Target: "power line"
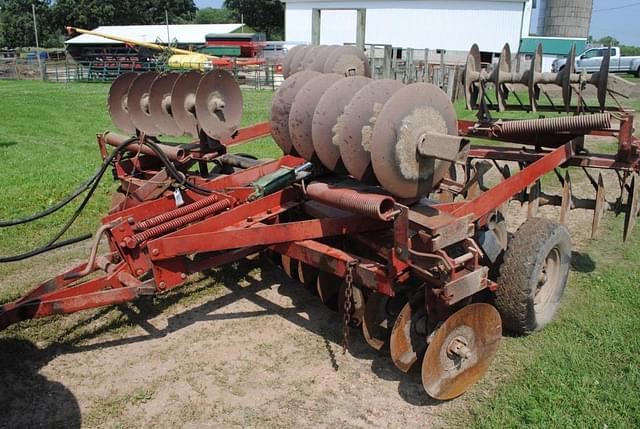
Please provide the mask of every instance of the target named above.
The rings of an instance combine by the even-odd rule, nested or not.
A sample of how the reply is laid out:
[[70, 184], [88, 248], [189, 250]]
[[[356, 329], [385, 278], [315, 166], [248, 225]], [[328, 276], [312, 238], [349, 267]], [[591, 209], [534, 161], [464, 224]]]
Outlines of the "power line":
[[594, 14], [595, 12], [599, 12], [615, 10], [631, 7], [632, 7], [640, 5], [640, 2], [637, 2], [629, 4], [615, 7], [600, 9], [593, 10]]

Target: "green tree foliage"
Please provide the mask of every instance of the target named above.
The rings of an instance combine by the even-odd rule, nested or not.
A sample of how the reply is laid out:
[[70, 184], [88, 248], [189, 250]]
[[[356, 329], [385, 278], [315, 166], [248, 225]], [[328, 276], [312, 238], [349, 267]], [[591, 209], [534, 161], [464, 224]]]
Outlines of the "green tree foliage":
[[593, 40], [591, 35], [589, 39], [593, 43], [597, 44], [601, 44], [604, 46], [610, 46], [614, 47], [619, 46], [622, 56], [640, 56], [640, 47], [635, 46], [621, 45], [619, 41], [615, 37], [611, 36], [606, 36], [601, 38], [597, 40]]
[[209, 8], [203, 8], [198, 10], [196, 14], [195, 21], [198, 24], [217, 24], [236, 23], [233, 11], [224, 8], [220, 9], [213, 8], [207, 7]]
[[619, 45], [620, 43], [615, 37], [611, 36], [606, 36], [594, 42], [601, 44], [605, 46], [610, 46], [615, 47]]
[[268, 39], [281, 39], [284, 32], [284, 6], [282, 2], [278, 0], [225, 0], [225, 7], [233, 11], [236, 21], [240, 23], [241, 14], [246, 24], [258, 31], [266, 33]]
[[60, 36], [61, 32], [57, 31], [51, 24], [51, 9], [49, 0], [35, 0], [32, 2], [21, 0], [0, 0], [0, 39], [3, 45], [10, 47], [20, 47], [35, 46], [35, 36], [33, 24], [32, 7], [32, 3], [35, 5], [40, 45], [44, 47], [56, 47], [61, 45]]

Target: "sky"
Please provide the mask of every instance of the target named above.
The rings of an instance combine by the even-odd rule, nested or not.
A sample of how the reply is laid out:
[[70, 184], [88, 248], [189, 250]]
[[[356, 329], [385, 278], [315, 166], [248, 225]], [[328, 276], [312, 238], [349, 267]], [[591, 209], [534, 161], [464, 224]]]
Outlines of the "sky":
[[[593, 9], [592, 20], [590, 28], [590, 34], [596, 39], [609, 35], [613, 36], [623, 44], [640, 46], [640, 1], [628, 0], [593, 0]], [[204, 7], [221, 7], [223, 0], [196, 0], [196, 5], [201, 8]], [[535, 11], [531, 22], [537, 22], [537, 15]]]

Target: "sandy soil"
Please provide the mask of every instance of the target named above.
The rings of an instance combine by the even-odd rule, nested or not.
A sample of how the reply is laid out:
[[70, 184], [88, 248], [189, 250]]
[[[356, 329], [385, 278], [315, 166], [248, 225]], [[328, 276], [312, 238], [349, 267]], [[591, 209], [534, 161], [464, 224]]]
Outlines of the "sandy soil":
[[[356, 332], [349, 352], [343, 356], [340, 346], [341, 326], [339, 317], [263, 257], [194, 278], [184, 292], [176, 292], [158, 301], [98, 310], [42, 321], [26, 322], [0, 333], [0, 427], [164, 427], [384, 427], [435, 427], [445, 425], [448, 416], [462, 411], [467, 403], [466, 396], [443, 404], [429, 399], [424, 392], [416, 369], [406, 376], [396, 369], [386, 352], [373, 352]], [[84, 248], [74, 249], [31, 260], [29, 268], [1, 279], [1, 287], [10, 283], [34, 283], [81, 260]], [[569, 225], [577, 252], [583, 249], [590, 233], [591, 212], [576, 209], [569, 214]], [[470, 395], [490, 393], [502, 369], [492, 369], [484, 382], [473, 388]], [[513, 230], [526, 218], [526, 208], [512, 202], [509, 209], [509, 230]], [[574, 178], [574, 195], [591, 198], [596, 194], [583, 176]], [[614, 176], [606, 175], [610, 201], [616, 188]], [[544, 208], [540, 213], [557, 220], [558, 208]], [[509, 367], [508, 356], [499, 356], [495, 365]]]

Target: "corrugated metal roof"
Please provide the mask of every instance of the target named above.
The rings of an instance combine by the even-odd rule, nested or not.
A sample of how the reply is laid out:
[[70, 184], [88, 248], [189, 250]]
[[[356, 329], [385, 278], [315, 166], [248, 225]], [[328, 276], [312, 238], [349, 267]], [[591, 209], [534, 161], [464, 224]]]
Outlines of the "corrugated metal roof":
[[[171, 41], [176, 40], [181, 44], [204, 44], [206, 34], [215, 33], [219, 34], [224, 33], [231, 33], [240, 29], [243, 24], [189, 24], [185, 25], [169, 25], [169, 34]], [[140, 41], [155, 43], [167, 43], [167, 25], [138, 25], [136, 26], [101, 26], [92, 31], [128, 38]], [[66, 41], [65, 44], [118, 44], [119, 42], [88, 34], [83, 34]]]
[[528, 54], [534, 54], [538, 44], [542, 43], [543, 54], [552, 55], [567, 55], [575, 42], [576, 46], [576, 52], [579, 53], [585, 50], [586, 44], [586, 39], [582, 38], [563, 38], [541, 37], [521, 38], [519, 53]]

